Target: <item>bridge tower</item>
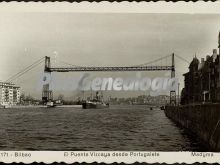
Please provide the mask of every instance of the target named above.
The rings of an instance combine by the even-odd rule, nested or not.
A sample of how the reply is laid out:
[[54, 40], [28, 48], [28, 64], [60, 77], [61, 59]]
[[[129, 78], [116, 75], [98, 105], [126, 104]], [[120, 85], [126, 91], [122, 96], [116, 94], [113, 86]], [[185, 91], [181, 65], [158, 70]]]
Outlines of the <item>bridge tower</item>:
[[53, 100], [53, 94], [51, 89], [50, 91], [49, 84], [48, 78], [49, 80], [51, 75], [50, 69], [51, 65], [50, 62], [50, 57], [46, 56], [45, 57], [45, 63], [44, 72], [43, 83], [42, 98], [43, 103], [45, 104], [49, 101]]
[[50, 61], [50, 57], [46, 56], [45, 57], [45, 65], [44, 72], [49, 72], [49, 70], [51, 66]]
[[[172, 91], [170, 91], [170, 104], [172, 105], [176, 105], [176, 91], [174, 90]], [[171, 78], [175, 78], [175, 65], [174, 52], [172, 55], [172, 65], [171, 74]]]

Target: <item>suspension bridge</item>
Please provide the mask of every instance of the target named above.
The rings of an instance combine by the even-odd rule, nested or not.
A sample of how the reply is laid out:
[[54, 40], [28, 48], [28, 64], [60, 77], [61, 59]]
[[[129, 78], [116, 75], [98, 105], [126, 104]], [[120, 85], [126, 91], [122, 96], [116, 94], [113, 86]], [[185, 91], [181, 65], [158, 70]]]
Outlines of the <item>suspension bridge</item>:
[[[44, 62], [44, 71], [45, 73], [58, 72], [111, 72], [132, 71], [171, 71], [171, 78], [175, 78], [175, 57], [179, 58], [180, 59], [185, 62], [189, 63], [188, 61], [181, 57], [173, 54], [151, 61], [147, 63], [142, 64], [133, 66], [109, 66], [101, 67], [78, 66], [61, 61], [58, 62], [62, 63], [69, 66], [67, 67], [52, 67], [51, 64], [51, 58], [47, 56], [44, 57], [36, 61], [29, 66], [12, 76], [8, 79], [5, 81], [11, 83], [16, 79], [17, 79], [26, 73]], [[49, 83], [44, 85], [43, 84], [42, 97], [42, 102], [46, 102], [53, 99], [53, 94], [51, 90], [49, 90]], [[176, 91], [170, 91], [170, 104], [175, 105], [176, 103]], [[164, 66], [164, 62], [165, 60], [165, 64]]]

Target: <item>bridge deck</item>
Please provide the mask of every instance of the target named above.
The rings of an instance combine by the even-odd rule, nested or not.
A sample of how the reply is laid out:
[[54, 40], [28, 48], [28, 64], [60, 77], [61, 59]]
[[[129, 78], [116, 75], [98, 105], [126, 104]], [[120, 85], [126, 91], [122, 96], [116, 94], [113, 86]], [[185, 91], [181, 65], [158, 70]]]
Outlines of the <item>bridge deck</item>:
[[77, 71], [75, 72], [80, 71], [154, 71], [158, 70], [156, 71], [162, 70], [160, 71], [165, 70], [174, 70], [174, 66], [136, 66], [138, 67], [135, 66], [131, 67], [80, 67], [64, 68], [45, 68], [45, 71], [50, 72], [70, 72]]

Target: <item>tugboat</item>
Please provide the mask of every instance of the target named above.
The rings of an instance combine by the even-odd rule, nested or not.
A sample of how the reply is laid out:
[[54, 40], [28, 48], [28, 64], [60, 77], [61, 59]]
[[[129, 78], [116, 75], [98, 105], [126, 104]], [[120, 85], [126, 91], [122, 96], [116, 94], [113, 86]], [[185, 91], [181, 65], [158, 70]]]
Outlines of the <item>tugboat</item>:
[[48, 101], [46, 104], [47, 108], [54, 108], [56, 106], [53, 101]]
[[64, 104], [60, 101], [62, 100], [56, 100], [52, 101], [54, 100], [49, 100], [46, 104], [47, 108], [53, 108], [57, 106], [61, 106]]
[[85, 109], [96, 109], [107, 108], [109, 107], [109, 103], [104, 103], [106, 102], [101, 101], [100, 97], [98, 96], [98, 92], [96, 92], [96, 96], [95, 99], [83, 101], [82, 104], [82, 108]]

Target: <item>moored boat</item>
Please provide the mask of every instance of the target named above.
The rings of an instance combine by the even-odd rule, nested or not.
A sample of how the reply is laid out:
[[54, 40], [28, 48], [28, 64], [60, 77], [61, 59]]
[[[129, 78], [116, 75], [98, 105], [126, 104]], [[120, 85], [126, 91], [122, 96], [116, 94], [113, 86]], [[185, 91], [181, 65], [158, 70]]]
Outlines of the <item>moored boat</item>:
[[56, 106], [53, 101], [50, 101], [46, 103], [47, 108], [52, 108]]
[[85, 109], [98, 109], [107, 108], [109, 107], [109, 103], [105, 103], [103, 100], [103, 96], [101, 97], [97, 91], [96, 94], [95, 99], [90, 100], [86, 100], [82, 101], [82, 108]]
[[95, 109], [108, 108], [109, 107], [109, 103], [105, 103], [98, 100], [91, 100], [89, 101], [84, 101], [82, 104], [82, 108], [85, 109]]

